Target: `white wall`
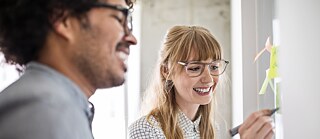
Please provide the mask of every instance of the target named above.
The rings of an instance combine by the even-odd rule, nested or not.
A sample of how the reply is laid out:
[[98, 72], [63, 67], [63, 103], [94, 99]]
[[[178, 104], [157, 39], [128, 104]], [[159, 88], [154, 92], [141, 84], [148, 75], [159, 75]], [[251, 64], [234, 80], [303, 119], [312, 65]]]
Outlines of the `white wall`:
[[175, 25], [183, 24], [188, 25], [200, 25], [210, 29], [210, 30], [222, 45], [225, 52], [225, 58], [230, 60], [230, 7], [229, 0], [173, 0], [142, 0], [142, 14], [141, 47], [141, 54], [142, 66], [141, 64], [142, 81], [141, 88], [145, 89], [149, 76], [156, 61], [157, 60], [158, 52], [165, 34], [167, 30], [171, 27]]
[[[248, 116], [250, 114], [258, 109], [258, 88], [257, 65], [253, 61], [257, 50], [257, 46], [258, 42], [257, 37], [258, 32], [257, 29], [257, 14], [256, 10], [257, 2], [256, 0], [232, 0], [232, 24], [231, 22], [232, 28], [232, 79], [232, 126], [234, 127], [242, 123]], [[235, 136], [234, 138], [239, 138], [239, 136]]]
[[279, 9], [280, 31], [280, 53], [279, 51], [280, 60], [279, 67], [282, 80], [281, 85], [281, 93], [283, 94], [282, 107], [284, 126], [284, 139], [312, 139], [319, 138], [320, 112], [320, 84], [319, 86], [320, 73], [320, 1], [316, 0], [279, 0], [278, 11]]

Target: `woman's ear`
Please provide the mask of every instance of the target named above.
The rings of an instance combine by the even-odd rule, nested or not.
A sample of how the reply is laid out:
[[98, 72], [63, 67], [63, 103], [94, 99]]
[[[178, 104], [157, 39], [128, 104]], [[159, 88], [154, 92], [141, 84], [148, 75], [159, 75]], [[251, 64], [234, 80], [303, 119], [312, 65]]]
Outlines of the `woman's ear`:
[[161, 73], [163, 77], [167, 80], [170, 80], [169, 74], [169, 70], [167, 65], [162, 65], [160, 71], [161, 69]]

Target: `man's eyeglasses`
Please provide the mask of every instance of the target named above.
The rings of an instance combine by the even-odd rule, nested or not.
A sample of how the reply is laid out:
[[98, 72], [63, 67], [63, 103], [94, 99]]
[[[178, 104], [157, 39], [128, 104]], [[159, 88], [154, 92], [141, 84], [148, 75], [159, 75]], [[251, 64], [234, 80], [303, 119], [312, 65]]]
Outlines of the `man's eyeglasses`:
[[122, 6], [118, 5], [114, 5], [105, 3], [101, 3], [97, 2], [89, 6], [92, 7], [108, 8], [122, 12], [125, 18], [125, 20], [123, 24], [123, 27], [126, 35], [130, 34], [131, 33], [133, 29], [132, 20], [132, 15], [130, 9], [127, 7]]
[[179, 62], [177, 63], [183, 65], [188, 76], [192, 77], [196, 77], [201, 75], [203, 72], [206, 66], [207, 66], [209, 70], [211, 75], [214, 76], [218, 76], [224, 73], [224, 72], [226, 68], [229, 63], [229, 61], [223, 60], [217, 60], [209, 63], [205, 63], [197, 61], [185, 62]]

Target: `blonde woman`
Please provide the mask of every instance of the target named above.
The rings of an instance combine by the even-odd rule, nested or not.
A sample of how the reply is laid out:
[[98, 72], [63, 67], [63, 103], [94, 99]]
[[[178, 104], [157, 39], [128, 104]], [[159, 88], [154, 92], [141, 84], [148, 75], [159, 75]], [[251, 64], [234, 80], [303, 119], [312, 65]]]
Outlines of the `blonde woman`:
[[[129, 135], [131, 139], [147, 139], [151, 138], [168, 139], [207, 139], [220, 138], [215, 131], [213, 112], [213, 104], [212, 100], [215, 95], [215, 90], [219, 81], [219, 76], [223, 74], [229, 62], [222, 59], [221, 53], [221, 48], [219, 44], [210, 32], [205, 28], [197, 26], [174, 26], [167, 33], [160, 55], [153, 82], [146, 92], [145, 104], [151, 107], [149, 113], [136, 121], [129, 127]], [[241, 138], [255, 139], [262, 138], [271, 138], [273, 135], [270, 117], [264, 115], [269, 112], [265, 110], [257, 112], [246, 121], [240, 129]]]

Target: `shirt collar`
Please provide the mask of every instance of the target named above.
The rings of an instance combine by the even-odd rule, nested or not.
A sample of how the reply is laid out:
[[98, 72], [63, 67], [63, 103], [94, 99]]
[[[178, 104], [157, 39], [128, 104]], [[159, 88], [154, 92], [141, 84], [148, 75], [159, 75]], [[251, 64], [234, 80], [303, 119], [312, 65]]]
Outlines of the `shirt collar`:
[[200, 133], [199, 129], [199, 125], [201, 118], [201, 114], [195, 121], [191, 121], [180, 109], [179, 111], [179, 115], [178, 113], [179, 119], [179, 124], [180, 128], [184, 131], [182, 132], [193, 132]]

